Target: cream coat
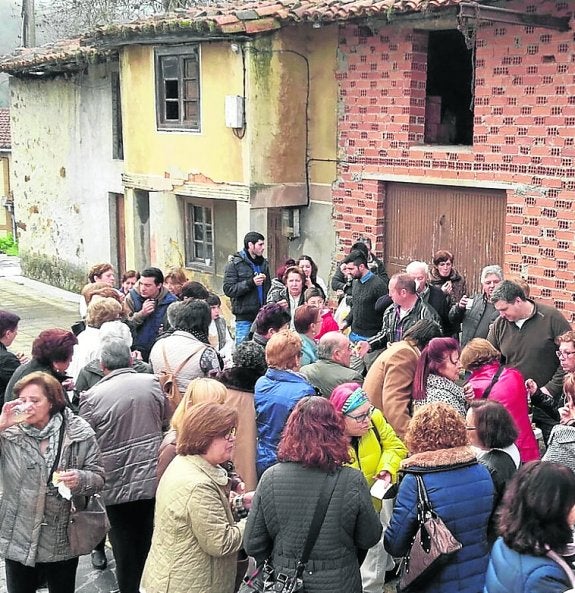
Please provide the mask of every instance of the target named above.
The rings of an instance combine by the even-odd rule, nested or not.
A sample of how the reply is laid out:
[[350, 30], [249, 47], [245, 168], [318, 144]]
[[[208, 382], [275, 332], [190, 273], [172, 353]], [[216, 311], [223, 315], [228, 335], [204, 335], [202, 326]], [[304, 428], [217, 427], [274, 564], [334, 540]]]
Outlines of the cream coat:
[[200, 456], [178, 456], [168, 466], [158, 486], [152, 544], [145, 567], [142, 582], [142, 592], [147, 593], [232, 593], [234, 589], [237, 553], [242, 546], [245, 519], [235, 524], [224, 488], [228, 480], [225, 470], [211, 465]]

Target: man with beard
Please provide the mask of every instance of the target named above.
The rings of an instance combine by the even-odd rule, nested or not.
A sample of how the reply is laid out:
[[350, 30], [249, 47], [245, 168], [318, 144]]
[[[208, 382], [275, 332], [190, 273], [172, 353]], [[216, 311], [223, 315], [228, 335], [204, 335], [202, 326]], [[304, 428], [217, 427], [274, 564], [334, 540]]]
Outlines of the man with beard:
[[266, 297], [271, 284], [268, 262], [263, 256], [265, 245], [265, 239], [263, 235], [253, 230], [244, 236], [244, 248], [232, 256], [225, 268], [223, 286], [224, 294], [231, 299], [232, 311], [236, 318], [236, 346], [247, 338], [252, 324], [256, 317], [259, 310], [266, 302]]

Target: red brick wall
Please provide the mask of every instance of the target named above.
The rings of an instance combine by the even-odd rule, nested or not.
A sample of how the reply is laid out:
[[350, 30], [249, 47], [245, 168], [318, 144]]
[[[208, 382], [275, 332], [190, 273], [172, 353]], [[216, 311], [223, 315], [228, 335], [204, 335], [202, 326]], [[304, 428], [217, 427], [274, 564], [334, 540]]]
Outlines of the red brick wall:
[[[575, 48], [573, 32], [561, 33], [553, 30], [496, 23], [483, 23], [477, 32], [474, 143], [467, 151], [429, 146], [424, 151], [410, 148], [423, 140], [425, 115], [427, 34], [411, 30], [384, 26], [370, 35], [366, 29], [352, 24], [341, 28], [337, 77], [340, 96], [340, 115], [338, 127], [339, 177], [333, 189], [335, 222], [341, 248], [344, 252], [358, 236], [367, 233], [376, 238], [376, 250], [382, 252], [385, 209], [384, 184], [363, 178], [366, 172], [413, 176], [457, 180], [464, 187], [467, 180], [517, 184], [517, 189], [507, 191], [506, 242], [504, 268], [508, 274], [525, 276], [532, 288], [532, 295], [561, 308], [571, 321], [575, 320], [574, 292], [575, 266], [573, 251], [575, 212]], [[569, 16], [569, 2], [532, 0], [506, 4], [509, 9], [559, 16]]]

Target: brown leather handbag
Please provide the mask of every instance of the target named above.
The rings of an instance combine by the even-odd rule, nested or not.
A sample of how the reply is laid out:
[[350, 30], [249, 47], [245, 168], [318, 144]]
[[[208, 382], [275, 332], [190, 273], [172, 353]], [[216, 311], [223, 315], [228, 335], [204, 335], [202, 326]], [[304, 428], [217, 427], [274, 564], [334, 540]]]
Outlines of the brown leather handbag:
[[419, 526], [412, 543], [409, 553], [403, 560], [399, 586], [399, 591], [415, 591], [422, 579], [428, 578], [433, 571], [449, 560], [452, 554], [461, 549], [462, 545], [453, 535], [440, 517], [433, 511], [427, 494], [422, 476], [415, 473], [418, 488], [417, 517]]

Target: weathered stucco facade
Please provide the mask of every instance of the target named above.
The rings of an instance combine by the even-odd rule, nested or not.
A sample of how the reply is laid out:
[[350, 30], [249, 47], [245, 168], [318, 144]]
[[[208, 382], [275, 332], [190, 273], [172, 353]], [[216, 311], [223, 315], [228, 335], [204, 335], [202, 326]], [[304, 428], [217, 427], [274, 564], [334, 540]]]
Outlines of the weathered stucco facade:
[[110, 192], [122, 193], [121, 176], [122, 162], [112, 158], [112, 110], [110, 65], [91, 66], [87, 71], [66, 77], [33, 80], [10, 78], [13, 142], [12, 187], [15, 199], [15, 216], [20, 226], [19, 235], [20, 253], [24, 271], [32, 277], [75, 290], [86, 282], [86, 269], [95, 262], [112, 260], [110, 212]]

